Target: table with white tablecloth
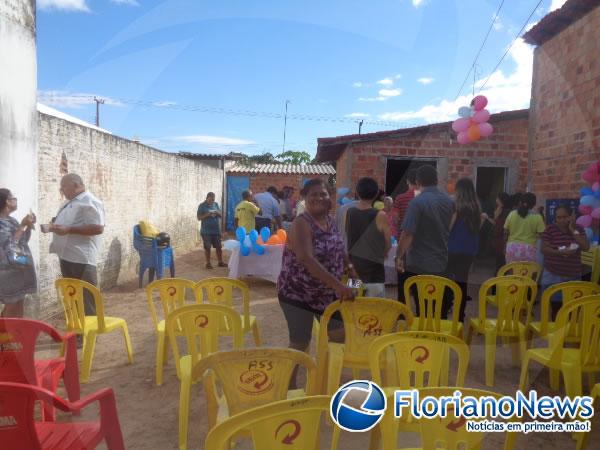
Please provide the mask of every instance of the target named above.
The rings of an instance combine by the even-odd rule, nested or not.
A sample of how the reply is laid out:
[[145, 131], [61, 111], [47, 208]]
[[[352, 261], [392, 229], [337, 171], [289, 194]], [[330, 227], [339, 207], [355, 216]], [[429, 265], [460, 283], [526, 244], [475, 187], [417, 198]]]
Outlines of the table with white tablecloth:
[[[251, 276], [261, 278], [276, 283], [281, 269], [282, 258], [284, 245], [266, 245], [264, 255], [258, 255], [253, 251], [247, 256], [240, 255], [239, 246], [235, 247], [231, 249], [231, 255], [228, 263], [229, 267], [229, 278], [241, 278]], [[390, 250], [385, 261], [385, 280], [386, 284], [397, 284], [397, 273], [395, 269], [395, 263], [394, 259], [396, 254], [397, 247], [395, 244]]]

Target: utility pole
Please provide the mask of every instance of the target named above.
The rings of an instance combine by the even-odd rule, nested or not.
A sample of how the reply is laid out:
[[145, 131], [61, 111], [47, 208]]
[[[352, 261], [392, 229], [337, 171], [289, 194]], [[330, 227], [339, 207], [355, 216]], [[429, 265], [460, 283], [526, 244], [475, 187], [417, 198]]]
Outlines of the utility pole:
[[283, 142], [282, 152], [285, 152], [286, 132], [287, 124], [287, 120], [288, 104], [292, 102], [290, 100], [286, 100], [285, 103], [285, 108], [284, 123]]
[[105, 100], [94, 96], [94, 100], [96, 103], [96, 117], [95, 124], [98, 128], [100, 125], [100, 118], [99, 105], [105, 103]]
[[358, 132], [359, 136], [361, 133], [361, 131], [364, 120], [360, 120], [360, 122], [358, 122], [359, 127]]

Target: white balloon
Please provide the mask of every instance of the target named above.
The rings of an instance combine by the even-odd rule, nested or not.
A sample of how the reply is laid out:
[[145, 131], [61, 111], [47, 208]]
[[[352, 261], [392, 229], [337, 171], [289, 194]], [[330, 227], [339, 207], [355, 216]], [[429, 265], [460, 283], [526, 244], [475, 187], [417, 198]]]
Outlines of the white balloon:
[[458, 113], [459, 116], [465, 118], [470, 118], [471, 116], [471, 108], [467, 106], [464, 106], [459, 108]]

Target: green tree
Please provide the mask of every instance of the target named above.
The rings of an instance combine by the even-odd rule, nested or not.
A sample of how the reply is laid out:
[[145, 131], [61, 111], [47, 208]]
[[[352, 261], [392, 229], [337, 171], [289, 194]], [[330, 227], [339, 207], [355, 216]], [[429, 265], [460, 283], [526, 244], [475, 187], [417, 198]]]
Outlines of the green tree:
[[282, 163], [293, 164], [307, 164], [311, 162], [311, 158], [308, 152], [302, 151], [295, 151], [289, 150], [282, 153], [278, 154], [275, 158]]

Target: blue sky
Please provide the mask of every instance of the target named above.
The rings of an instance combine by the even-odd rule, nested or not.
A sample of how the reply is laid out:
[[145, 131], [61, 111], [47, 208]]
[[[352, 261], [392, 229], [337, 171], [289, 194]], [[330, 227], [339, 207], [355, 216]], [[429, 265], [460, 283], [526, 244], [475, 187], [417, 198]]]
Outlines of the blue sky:
[[[502, 0], [240, 0], [236, 1], [174, 0], [37, 0], [38, 89], [40, 102], [86, 121], [93, 122], [95, 113], [94, 95], [106, 99], [101, 108], [101, 127], [121, 136], [138, 139], [161, 150], [221, 153], [240, 151], [252, 154], [266, 152], [282, 152], [285, 102], [289, 100], [285, 150], [304, 150], [315, 155], [317, 138], [357, 133], [359, 119], [364, 119], [363, 133], [456, 119], [458, 107], [470, 101], [473, 84], [472, 71], [459, 97], [458, 92]], [[540, 0], [506, 0], [478, 59], [476, 69], [476, 90], [488, 96], [491, 112], [528, 107], [530, 94], [532, 48], [518, 40], [495, 72], [491, 72]], [[565, 0], [544, 0], [527, 24], [530, 26]]]

